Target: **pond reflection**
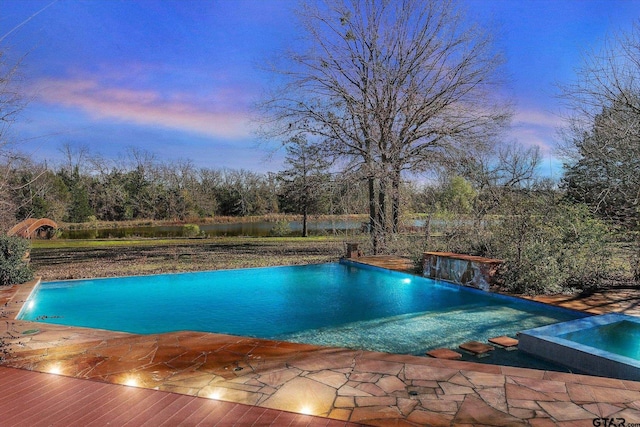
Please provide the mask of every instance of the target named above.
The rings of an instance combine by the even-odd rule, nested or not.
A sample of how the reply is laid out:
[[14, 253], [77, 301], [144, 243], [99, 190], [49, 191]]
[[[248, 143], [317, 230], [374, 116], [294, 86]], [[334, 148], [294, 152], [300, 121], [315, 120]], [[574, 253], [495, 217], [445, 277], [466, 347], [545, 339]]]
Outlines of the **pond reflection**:
[[[280, 223], [262, 221], [264, 222], [249, 222], [206, 224], [199, 225], [201, 232], [211, 237], [220, 236], [241, 236], [264, 237], [273, 235], [276, 226], [278, 230], [278, 235], [291, 236], [300, 236], [302, 232], [302, 221], [288, 221], [288, 227], [282, 227]], [[60, 237], [64, 239], [91, 239], [139, 237], [152, 238], [175, 237], [185, 237], [182, 225], [171, 225], [167, 226], [146, 226], [75, 230], [63, 230]], [[310, 235], [330, 234], [355, 230], [359, 230], [363, 224], [359, 221], [347, 220], [339, 220], [329, 221], [311, 221], [307, 224]]]

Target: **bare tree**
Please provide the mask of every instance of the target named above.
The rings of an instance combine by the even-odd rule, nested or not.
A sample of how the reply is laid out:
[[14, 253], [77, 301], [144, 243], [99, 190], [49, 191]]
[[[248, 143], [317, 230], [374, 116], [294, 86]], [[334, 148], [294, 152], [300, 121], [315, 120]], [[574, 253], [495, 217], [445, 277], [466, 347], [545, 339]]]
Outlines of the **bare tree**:
[[498, 74], [502, 59], [493, 50], [491, 38], [478, 27], [467, 24], [464, 15], [453, 1], [419, 0], [328, 0], [319, 3], [305, 4], [300, 11], [301, 22], [308, 36], [304, 49], [286, 54], [286, 64], [278, 68], [287, 82], [262, 105], [268, 117], [267, 126], [270, 135], [306, 133], [330, 155], [348, 159], [350, 167], [358, 169], [368, 182], [370, 223], [374, 253], [383, 250], [385, 235], [389, 229], [387, 196], [391, 193], [392, 231], [397, 229], [399, 213], [399, 190], [403, 171], [426, 171], [433, 166], [466, 151], [467, 146], [487, 144], [510, 116], [510, 109], [495, 96], [500, 82]]
[[618, 34], [607, 40], [603, 49], [586, 55], [583, 64], [578, 70], [575, 83], [564, 87], [562, 96], [570, 110], [563, 133], [565, 144], [562, 151], [567, 161], [567, 178], [577, 180], [581, 177], [601, 190], [592, 194], [594, 206], [598, 209], [606, 209], [607, 199], [616, 198], [625, 199], [636, 208], [640, 205], [640, 23], [637, 20], [631, 32]]
[[86, 143], [73, 144], [65, 141], [58, 149], [65, 159], [61, 166], [61, 169], [71, 172], [76, 168], [83, 173], [88, 172], [89, 167], [95, 166], [95, 164], [90, 161], [90, 149]]
[[[566, 125], [563, 135], [566, 143], [563, 152], [569, 160], [578, 160], [581, 156], [579, 150], [586, 132], [590, 132], [605, 109], [624, 113], [629, 119], [630, 115], [640, 116], [640, 20], [635, 23], [631, 32], [618, 34], [608, 39], [602, 50], [585, 54], [582, 65], [578, 68], [575, 82], [563, 87], [562, 96], [570, 113], [566, 118]], [[640, 128], [637, 122], [628, 123], [612, 121], [606, 126], [610, 132], [618, 132], [620, 136], [631, 134], [637, 138], [640, 134]]]
[[0, 228], [6, 230], [15, 220], [15, 211], [17, 207], [11, 199], [10, 194], [11, 186], [9, 181], [13, 163], [21, 157], [15, 153], [14, 147], [10, 140], [9, 129], [14, 122], [18, 114], [24, 106], [23, 99], [16, 85], [17, 72], [19, 64], [10, 63], [3, 48], [0, 46], [0, 224], [3, 224]]
[[504, 207], [509, 211], [513, 198], [527, 197], [528, 191], [540, 185], [542, 181], [536, 172], [541, 160], [539, 147], [535, 146], [526, 148], [514, 142], [509, 142], [496, 147], [495, 153], [480, 154], [472, 159], [467, 159], [459, 164], [453, 171], [469, 180], [478, 193], [474, 201], [473, 211], [475, 220], [475, 229], [479, 230], [484, 222], [488, 214]]
[[578, 70], [576, 82], [564, 88], [563, 97], [570, 111], [564, 132], [566, 164], [564, 182], [568, 195], [575, 200], [589, 204], [594, 213], [625, 226], [627, 230], [634, 232], [638, 247], [632, 263], [636, 280], [640, 280], [640, 58], [640, 21], [636, 21], [632, 31], [618, 34], [607, 40], [601, 51], [587, 54], [582, 65]]
[[477, 153], [464, 159], [456, 164], [451, 170], [455, 173], [465, 177], [480, 191], [494, 188], [525, 188], [529, 187], [538, 180], [537, 169], [541, 161], [540, 150], [538, 146], [524, 147], [513, 141], [505, 143], [498, 144], [493, 152]]

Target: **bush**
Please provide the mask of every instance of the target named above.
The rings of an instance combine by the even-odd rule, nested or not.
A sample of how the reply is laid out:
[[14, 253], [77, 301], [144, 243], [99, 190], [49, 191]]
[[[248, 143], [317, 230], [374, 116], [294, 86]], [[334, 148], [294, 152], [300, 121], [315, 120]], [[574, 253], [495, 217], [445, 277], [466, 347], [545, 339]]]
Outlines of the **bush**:
[[33, 279], [33, 272], [25, 258], [30, 248], [30, 242], [22, 238], [4, 235], [0, 235], [0, 286], [4, 286], [23, 283]]
[[276, 222], [276, 224], [271, 228], [269, 232], [270, 236], [279, 237], [287, 236], [291, 233], [291, 229], [289, 223], [289, 221], [283, 220]]
[[183, 237], [196, 237], [200, 235], [201, 233], [199, 226], [196, 224], [185, 224], [182, 228], [182, 233]]
[[507, 292], [531, 294], [570, 292], [589, 290], [602, 284], [612, 271], [610, 252], [611, 231], [604, 222], [593, 216], [586, 205], [560, 203], [549, 197], [513, 197], [503, 200], [503, 210], [506, 214], [488, 217], [481, 221], [458, 221], [452, 218], [446, 221], [447, 225], [442, 231], [442, 238], [431, 239], [427, 247], [431, 251], [448, 251], [501, 259], [505, 261], [496, 279]]
[[596, 286], [602, 277], [608, 275], [608, 255], [605, 242], [609, 239], [609, 231], [605, 224], [592, 216], [585, 205], [561, 205], [547, 206], [545, 211], [535, 210], [505, 218], [497, 223], [493, 230], [493, 236], [489, 246], [493, 256], [507, 260], [503, 278], [505, 287], [510, 291], [531, 294], [583, 290]]

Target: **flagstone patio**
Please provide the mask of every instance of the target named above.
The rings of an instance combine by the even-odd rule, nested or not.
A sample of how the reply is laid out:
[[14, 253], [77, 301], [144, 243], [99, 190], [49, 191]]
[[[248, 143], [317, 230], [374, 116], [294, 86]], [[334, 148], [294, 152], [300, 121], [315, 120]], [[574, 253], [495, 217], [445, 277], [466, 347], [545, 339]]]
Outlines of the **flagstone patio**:
[[[299, 344], [209, 333], [183, 332], [143, 336], [105, 331], [10, 320], [4, 336], [11, 344], [11, 353], [4, 365], [30, 370], [203, 397], [372, 425], [487, 425], [498, 426], [521, 425], [592, 425], [593, 418], [604, 417], [624, 418], [628, 424], [640, 422], [640, 382], [629, 381], [530, 369]], [[0, 294], [7, 301], [7, 311], [14, 317], [35, 283], [15, 287]]]

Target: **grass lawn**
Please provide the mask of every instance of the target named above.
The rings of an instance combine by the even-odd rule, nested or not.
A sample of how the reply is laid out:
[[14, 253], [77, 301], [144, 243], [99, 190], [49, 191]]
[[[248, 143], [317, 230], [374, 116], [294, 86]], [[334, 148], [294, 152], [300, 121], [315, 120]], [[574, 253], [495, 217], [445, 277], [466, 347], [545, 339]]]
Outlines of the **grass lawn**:
[[332, 262], [337, 260], [345, 253], [345, 236], [315, 236], [306, 238], [294, 237], [226, 237], [203, 239], [121, 239], [99, 240], [34, 240], [31, 252], [31, 262], [36, 274], [46, 281], [68, 279], [149, 274], [188, 271], [240, 268]]

